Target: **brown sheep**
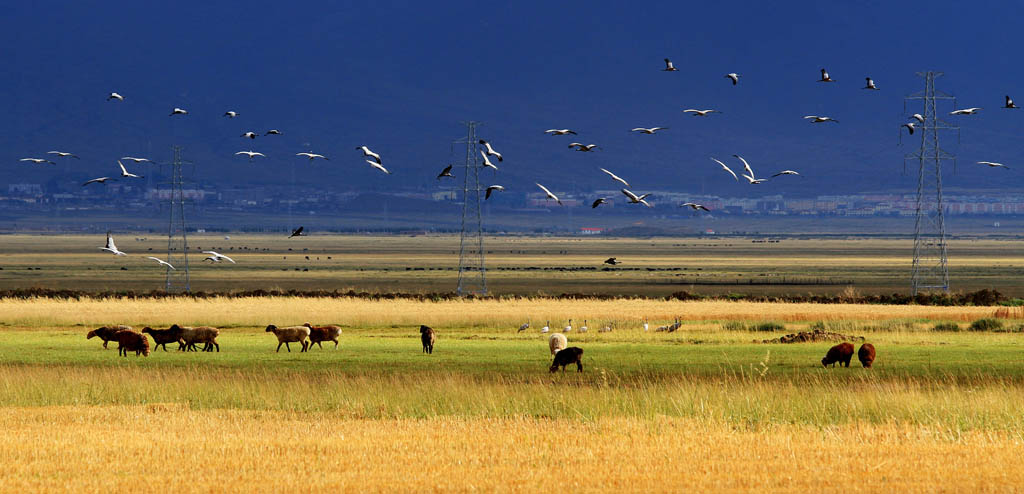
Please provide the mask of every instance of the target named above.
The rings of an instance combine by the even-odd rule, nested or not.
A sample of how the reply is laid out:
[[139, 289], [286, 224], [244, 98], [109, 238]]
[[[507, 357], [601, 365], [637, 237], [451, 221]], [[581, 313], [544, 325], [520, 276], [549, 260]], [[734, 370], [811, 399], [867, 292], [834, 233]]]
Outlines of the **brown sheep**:
[[305, 323], [304, 326], [310, 329], [309, 341], [310, 340], [309, 346], [316, 344], [322, 349], [321, 341], [333, 341], [335, 345], [336, 350], [339, 344], [339, 337], [341, 333], [341, 328], [335, 325], [319, 326], [313, 326], [309, 323]]
[[107, 350], [109, 341], [117, 341], [116, 333], [121, 331], [134, 329], [130, 326], [120, 325], [109, 327], [106, 326], [87, 332], [87, 339], [91, 339], [93, 337], [99, 337], [103, 342], [103, 348]]
[[290, 353], [290, 342], [297, 342], [301, 344], [302, 348], [301, 352], [306, 352], [311, 344], [307, 340], [311, 333], [310, 328], [303, 326], [296, 326], [280, 328], [274, 325], [268, 325], [265, 331], [274, 333], [278, 340], [279, 344], [276, 351], [279, 352], [281, 344], [284, 344]]
[[581, 360], [583, 352], [583, 349], [576, 347], [568, 347], [568, 348], [561, 350], [555, 355], [554, 360], [549, 370], [554, 374], [560, 366], [563, 372], [565, 371], [565, 366], [574, 363], [577, 365], [577, 372], [582, 372], [583, 368]]
[[118, 349], [119, 355], [127, 356], [129, 351], [135, 351], [137, 357], [140, 353], [144, 356], [149, 356], [150, 352], [148, 338], [142, 334], [132, 331], [118, 331], [117, 336], [119, 345]]
[[176, 325], [172, 325], [169, 329], [153, 329], [147, 326], [142, 330], [142, 334], [148, 334], [153, 338], [155, 345], [154, 350], [162, 346], [165, 352], [167, 351], [166, 346], [167, 343], [173, 343], [178, 342], [180, 347], [183, 330], [182, 328]]
[[876, 353], [873, 345], [869, 343], [864, 343], [860, 348], [858, 352], [858, 358], [862, 364], [863, 368], [870, 368], [875, 358]]
[[431, 328], [422, 324], [420, 329], [421, 337], [421, 341], [424, 353], [431, 354], [434, 346], [435, 340], [435, 331]]
[[845, 367], [849, 367], [854, 351], [854, 347], [851, 343], [846, 342], [836, 345], [829, 349], [826, 356], [821, 361], [822, 365], [826, 367], [831, 364], [834, 367], [836, 363], [845, 364]]
[[197, 351], [196, 343], [204, 343], [203, 350], [205, 352], [219, 351], [219, 345], [216, 340], [219, 335], [219, 329], [206, 326], [191, 328], [182, 328], [182, 342], [184, 343], [186, 351]]

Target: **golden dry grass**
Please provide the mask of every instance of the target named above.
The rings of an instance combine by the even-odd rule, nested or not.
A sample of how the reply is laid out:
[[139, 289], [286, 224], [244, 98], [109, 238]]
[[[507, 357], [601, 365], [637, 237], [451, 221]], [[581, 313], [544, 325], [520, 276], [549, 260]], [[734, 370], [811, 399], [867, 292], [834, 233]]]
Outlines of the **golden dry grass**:
[[226, 327], [262, 327], [271, 323], [299, 324], [309, 321], [359, 327], [415, 326], [421, 324], [445, 327], [491, 327], [514, 328], [529, 320], [536, 329], [549, 320], [555, 325], [572, 318], [579, 322], [588, 318], [595, 329], [599, 322], [616, 321], [620, 329], [639, 328], [641, 319], [646, 317], [652, 325], [671, 321], [677, 316], [687, 321], [770, 321], [793, 322], [824, 321], [878, 321], [900, 319], [918, 319], [965, 322], [992, 316], [996, 309], [989, 307], [959, 307], [834, 304], [829, 305], [711, 301], [683, 302], [645, 299], [623, 300], [558, 300], [550, 299], [426, 301], [274, 297], [261, 298], [238, 298], [141, 300], [115, 299], [102, 300], [8, 299], [0, 301], [0, 321], [17, 328], [45, 328], [110, 324], [159, 325], [181, 324]]
[[0, 492], [327, 492], [423, 492], [427, 491], [546, 492], [754, 492], [928, 492], [1011, 492], [1019, 487], [1021, 436], [997, 432], [957, 433], [935, 427], [892, 424], [827, 427], [775, 426], [760, 430], [681, 419], [604, 419], [586, 422], [562, 420], [454, 418], [379, 420], [351, 420], [324, 414], [234, 411], [194, 411], [180, 405], [155, 406], [6, 408], [0, 416], [0, 464], [4, 465]]

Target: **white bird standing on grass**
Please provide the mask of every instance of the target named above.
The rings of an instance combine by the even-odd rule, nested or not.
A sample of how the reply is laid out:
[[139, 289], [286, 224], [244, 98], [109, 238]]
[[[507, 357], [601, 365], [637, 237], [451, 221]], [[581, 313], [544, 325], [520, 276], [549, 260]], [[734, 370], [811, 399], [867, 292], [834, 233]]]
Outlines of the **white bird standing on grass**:
[[559, 198], [551, 192], [544, 186], [538, 183], [534, 183], [543, 191], [544, 191], [547, 197], [548, 198], [556, 201], [559, 205], [563, 205]]
[[629, 204], [643, 204], [649, 208], [653, 207], [645, 201], [646, 197], [652, 194], [649, 193], [638, 196], [630, 190], [624, 188], [620, 190], [629, 200]]
[[664, 127], [653, 127], [651, 128], [633, 128], [630, 132], [640, 132], [645, 134], [652, 135], [656, 132], [660, 130], [664, 130], [669, 129]]
[[139, 175], [128, 172], [122, 162], [118, 159], [118, 163], [121, 170], [121, 177], [126, 178], [145, 178]]
[[546, 321], [546, 325], [541, 328], [541, 333], [548, 333], [550, 329], [549, 327], [550, 323], [549, 321]]
[[569, 319], [567, 326], [564, 327], [563, 332], [571, 332], [573, 328], [572, 327], [572, 319]]
[[126, 256], [127, 254], [117, 249], [112, 236], [108, 230], [107, 234], [107, 238], [105, 247], [98, 248], [103, 251], [109, 252], [117, 256]]
[[733, 171], [726, 165], [722, 162], [714, 158], [709, 158], [711, 159], [717, 163], [726, 171], [731, 175], [735, 178], [734, 179], [738, 181], [738, 177], [734, 171]]
[[486, 148], [487, 155], [494, 156], [498, 158], [499, 162], [503, 162], [503, 156], [492, 148], [491, 144], [484, 139], [480, 139], [478, 142]]
[[600, 170], [601, 171], [608, 175], [614, 180], [619, 182], [628, 187], [631, 185], [625, 180], [608, 170], [603, 168], [599, 168]]
[[379, 164], [382, 164], [382, 160], [380, 155], [372, 151], [365, 145], [355, 148], [355, 149], [363, 151], [364, 157], [370, 157]]
[[72, 153], [67, 152], [55, 151], [48, 151], [47, 154], [52, 154], [56, 155], [60, 157], [71, 157], [76, 159], [80, 159], [80, 157]]
[[153, 260], [157, 262], [161, 265], [163, 265], [172, 270], [175, 270], [174, 266], [167, 262], [156, 257], [152, 256], [147, 256], [147, 258]]

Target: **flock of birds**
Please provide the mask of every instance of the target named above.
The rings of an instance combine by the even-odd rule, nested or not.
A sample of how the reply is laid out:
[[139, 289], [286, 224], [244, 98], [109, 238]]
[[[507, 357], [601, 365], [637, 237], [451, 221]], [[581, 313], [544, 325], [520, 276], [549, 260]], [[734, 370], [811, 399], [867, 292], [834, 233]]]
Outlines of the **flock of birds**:
[[[122, 179], [140, 179], [145, 177], [128, 171], [123, 162], [129, 161], [135, 164], [152, 162], [146, 158], [124, 156], [117, 160], [119, 175], [102, 176], [85, 181], [82, 187]], [[759, 185], [770, 179], [757, 176], [748, 161], [737, 154], [733, 154], [743, 167], [742, 173], [738, 174], [725, 163], [714, 157], [709, 158], [737, 181], [741, 175], [750, 185]], [[612, 180], [622, 185], [621, 191], [628, 204], [641, 204], [650, 208], [651, 204], [646, 200], [651, 193], [638, 194], [630, 190], [631, 185], [627, 180], [606, 168], [598, 168]], [[480, 138], [478, 142], [482, 159], [481, 167], [499, 171], [492, 158], [501, 164], [505, 159], [489, 141]], [[384, 165], [382, 156], [365, 145], [356, 147], [370, 167], [387, 175], [393, 174]], [[918, 125], [926, 123], [926, 117], [915, 112], [903, 126], [912, 136]], [[586, 153], [599, 150], [600, 146], [593, 143], [571, 142], [567, 148]], [[706, 109], [689, 108], [682, 111], [695, 117], [708, 117], [722, 112], [714, 108]], [[829, 116], [819, 115], [806, 115], [802, 118], [813, 124], [829, 123], [838, 124], [838, 120]], [[646, 135], [653, 135], [670, 129], [666, 127], [634, 127], [631, 132]], [[561, 199], [547, 187], [539, 182], [534, 182], [546, 198], [560, 205], [564, 205]], [[45, 153], [56, 159], [81, 159], [76, 153], [55, 150]], [[257, 158], [266, 158], [266, 154], [249, 149], [236, 152], [235, 156], [246, 156], [251, 162]], [[578, 136], [577, 132], [571, 129], [547, 129], [544, 133], [553, 136]], [[498, 183], [485, 187], [485, 200], [489, 200], [494, 193], [505, 191], [506, 187]], [[100, 249], [117, 255], [126, 255], [115, 247], [112, 236], [108, 232], [106, 246]], [[329, 161], [326, 155], [307, 151], [294, 154], [312, 161], [319, 159]], [[976, 115], [982, 108], [973, 107], [953, 110], [950, 115]], [[708, 206], [686, 201], [678, 206], [691, 208], [695, 212], [701, 211], [710, 212]], [[19, 161], [38, 164], [57, 164], [49, 158], [27, 157]], [[206, 260], [213, 262], [234, 261], [226, 256], [210, 251]], [[170, 118], [182, 118], [190, 114], [186, 109], [175, 106], [169, 114]], [[449, 165], [436, 176], [437, 180], [456, 177], [452, 174], [453, 165]], [[837, 83], [823, 67], [817, 83]], [[772, 179], [783, 176], [800, 176], [800, 172], [786, 169], [770, 175]], [[864, 90], [880, 91], [872, 77], [866, 77]], [[734, 86], [739, 85], [741, 74], [729, 73], [724, 76]], [[110, 92], [107, 101], [124, 102], [126, 97], [117, 92]], [[979, 161], [978, 164], [994, 168], [1009, 168], [1005, 164], [989, 161]], [[609, 202], [609, 197], [600, 197], [592, 202], [591, 207], [596, 208]], [[668, 72], [680, 71], [667, 57], [663, 71]], [[1006, 109], [1018, 109], [1008, 94], [1002, 107]], [[248, 130], [240, 136], [254, 141], [260, 134]], [[229, 110], [223, 113], [223, 117], [233, 119], [239, 117], [239, 111]], [[269, 129], [262, 136], [283, 135], [279, 129]], [[169, 269], [175, 268], [167, 262], [154, 257], [148, 257]], [[298, 227], [289, 237], [301, 236], [304, 228]]]

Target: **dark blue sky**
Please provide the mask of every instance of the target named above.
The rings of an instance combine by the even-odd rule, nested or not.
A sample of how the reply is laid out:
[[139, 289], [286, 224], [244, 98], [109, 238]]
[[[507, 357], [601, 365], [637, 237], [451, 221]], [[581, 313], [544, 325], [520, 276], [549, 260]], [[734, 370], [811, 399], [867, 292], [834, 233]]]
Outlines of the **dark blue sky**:
[[[183, 143], [200, 180], [225, 184], [280, 183], [282, 170], [295, 166], [300, 181], [339, 187], [436, 186], [432, 176], [452, 158], [450, 141], [462, 135], [461, 120], [485, 121], [480, 133], [507, 156], [497, 176], [484, 180], [521, 190], [538, 180], [558, 190], [614, 187], [596, 168], [608, 167], [633, 182], [635, 190], [672, 189], [733, 196], [764, 193], [811, 194], [914, 187], [916, 176], [902, 176], [902, 153], [913, 151], [918, 139], [897, 140], [904, 95], [922, 89], [916, 70], [944, 70], [937, 86], [958, 97], [958, 106], [984, 106], [980, 116], [947, 118], [964, 126], [960, 142], [950, 134], [947, 148], [961, 156], [959, 172], [946, 180], [946, 186], [992, 189], [1020, 188], [1024, 110], [1000, 110], [1004, 93], [1024, 102], [1024, 66], [1019, 59], [1019, 22], [1024, 9], [1001, 2], [521, 2], [492, 6], [479, 2], [248, 2], [20, 2], [6, 6], [0, 24], [5, 76], [0, 79], [6, 112], [0, 128], [1, 181], [42, 182], [58, 171], [16, 161], [54, 149], [77, 152], [84, 158], [63, 172], [68, 184], [116, 171], [115, 157], [137, 154], [167, 160], [171, 143]], [[757, 190], [736, 183], [707, 158], [714, 156], [733, 165], [733, 153], [745, 156], [761, 176], [786, 168], [801, 170], [807, 179], [772, 182]], [[577, 129], [581, 141], [601, 144], [603, 152], [587, 154], [568, 151], [568, 138], [543, 135], [549, 127]], [[365, 144], [383, 155], [392, 177], [370, 170], [354, 147]], [[840, 119], [840, 125], [810, 125], [799, 117], [820, 113]], [[308, 148], [332, 159], [311, 165], [292, 156]], [[285, 136], [242, 139], [239, 133], [279, 127]], [[679, 111], [688, 108], [721, 108], [722, 114], [696, 119]], [[667, 132], [653, 136], [630, 135], [631, 127], [670, 126]], [[232, 153], [252, 148], [271, 158], [252, 164]], [[1003, 161], [1017, 170], [979, 169], [977, 160]], [[827, 67], [837, 84], [816, 84], [820, 67]], [[680, 72], [661, 73], [663, 57], [672, 58]], [[861, 91], [865, 76], [872, 76], [882, 91]], [[735, 71], [744, 76], [734, 88], [722, 74]], [[175, 105], [191, 111], [185, 118], [167, 116]], [[104, 101], [110, 90], [125, 95], [124, 103]], [[229, 108], [242, 114], [234, 120], [220, 117]]]

